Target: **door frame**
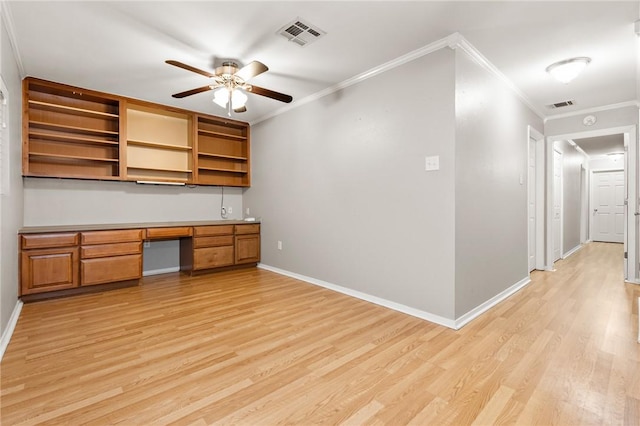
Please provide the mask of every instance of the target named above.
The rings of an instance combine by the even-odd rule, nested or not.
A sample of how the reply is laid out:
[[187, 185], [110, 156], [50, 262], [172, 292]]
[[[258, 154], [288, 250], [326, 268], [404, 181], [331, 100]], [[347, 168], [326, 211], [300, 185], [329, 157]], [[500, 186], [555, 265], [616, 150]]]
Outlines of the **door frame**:
[[624, 281], [640, 284], [639, 270], [638, 245], [638, 218], [635, 214], [639, 210], [638, 195], [638, 155], [639, 151], [636, 124], [623, 126], [551, 136], [547, 138], [546, 151], [546, 164], [550, 165], [546, 171], [547, 182], [546, 189], [546, 200], [548, 200], [546, 211], [546, 234], [547, 238], [546, 269], [551, 271], [553, 263], [549, 260], [553, 257], [552, 236], [552, 220], [553, 158], [553, 146], [555, 141], [603, 136], [619, 134], [623, 134], [625, 150], [624, 162], [626, 197], [624, 249], [627, 256], [624, 260]]
[[[527, 244], [527, 266], [529, 261], [528, 257], [529, 253], [529, 239], [535, 238], [536, 255], [535, 256], [535, 270], [545, 270], [545, 229], [544, 231], [545, 215], [544, 209], [545, 203], [545, 187], [544, 183], [545, 177], [544, 171], [545, 157], [545, 138], [543, 134], [530, 125], [528, 126], [527, 151], [527, 175], [528, 177], [529, 157], [529, 150], [532, 139], [535, 144], [535, 160], [536, 178], [534, 183], [535, 187], [535, 235], [529, 235], [529, 228], [527, 224], [527, 231], [528, 237]], [[527, 188], [527, 213], [529, 201], [528, 196], [529, 192], [529, 188]], [[527, 181], [530, 186], [532, 182]]]
[[[551, 190], [550, 206], [552, 215], [550, 224], [551, 232], [551, 267], [553, 271], [553, 265], [557, 260], [561, 260], [564, 256], [563, 245], [564, 209], [563, 174], [564, 172], [562, 164], [562, 160], [564, 159], [564, 153], [561, 147], [555, 146], [554, 142], [551, 168]], [[560, 191], [560, 216], [558, 233], [559, 231], [559, 246], [560, 256], [556, 259], [554, 254], [555, 250], [554, 245], [554, 230], [553, 226], [554, 204], [555, 191]], [[555, 153], [558, 153], [562, 159], [560, 165], [560, 177], [559, 188], [555, 188], [555, 179], [554, 175], [555, 161]]]

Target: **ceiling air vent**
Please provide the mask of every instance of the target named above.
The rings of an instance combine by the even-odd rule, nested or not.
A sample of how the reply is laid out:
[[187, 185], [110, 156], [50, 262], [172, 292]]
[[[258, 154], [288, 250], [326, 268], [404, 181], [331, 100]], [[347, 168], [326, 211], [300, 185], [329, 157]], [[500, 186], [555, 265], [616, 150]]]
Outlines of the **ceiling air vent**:
[[570, 100], [566, 100], [568, 101], [564, 101], [548, 105], [546, 106], [549, 108], [553, 109], [571, 106], [574, 105], [574, 101]]
[[305, 46], [315, 41], [325, 35], [326, 32], [313, 25], [298, 18], [282, 27], [277, 33], [283, 36], [288, 40], [297, 44], [300, 46]]

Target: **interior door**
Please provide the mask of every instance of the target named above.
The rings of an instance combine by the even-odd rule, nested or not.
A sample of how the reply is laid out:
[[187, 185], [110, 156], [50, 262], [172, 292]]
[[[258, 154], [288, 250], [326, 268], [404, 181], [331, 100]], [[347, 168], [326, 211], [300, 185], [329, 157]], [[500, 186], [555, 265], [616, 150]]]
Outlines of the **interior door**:
[[528, 180], [528, 220], [529, 262], [528, 260], [529, 271], [534, 270], [536, 265], [536, 141], [532, 137], [529, 142], [529, 157]]
[[593, 172], [593, 210], [592, 214], [593, 222], [593, 241], [609, 242], [620, 243], [624, 243], [624, 202], [625, 196], [624, 171]]
[[554, 150], [553, 171], [554, 180], [553, 189], [553, 261], [560, 259], [562, 255], [562, 157], [563, 159], [561, 151]]

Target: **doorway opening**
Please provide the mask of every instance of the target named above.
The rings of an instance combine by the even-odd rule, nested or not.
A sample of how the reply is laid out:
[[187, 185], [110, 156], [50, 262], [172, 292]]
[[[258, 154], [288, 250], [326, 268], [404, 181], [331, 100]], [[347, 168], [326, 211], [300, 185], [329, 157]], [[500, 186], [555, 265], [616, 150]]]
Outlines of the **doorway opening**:
[[[547, 205], [546, 216], [548, 225], [546, 231], [547, 240], [546, 262], [549, 267], [558, 259], [557, 245], [560, 240], [560, 258], [564, 258], [581, 248], [584, 243], [592, 241], [601, 241], [624, 244], [624, 276], [626, 281], [638, 282], [638, 227], [636, 221], [638, 209], [637, 160], [638, 151], [635, 126], [618, 128], [604, 129], [557, 136], [548, 139], [546, 147], [547, 169]], [[560, 224], [556, 223], [557, 204], [556, 195], [561, 193]], [[558, 179], [558, 162], [562, 163], [562, 178]], [[564, 156], [557, 156], [558, 146]], [[575, 149], [580, 155], [574, 154]]]

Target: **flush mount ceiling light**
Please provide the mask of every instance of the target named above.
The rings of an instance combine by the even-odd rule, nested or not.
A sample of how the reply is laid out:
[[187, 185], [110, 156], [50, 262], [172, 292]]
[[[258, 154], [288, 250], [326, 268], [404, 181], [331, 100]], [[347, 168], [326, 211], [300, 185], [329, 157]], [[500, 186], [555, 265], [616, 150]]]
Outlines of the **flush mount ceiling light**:
[[576, 57], [569, 59], [563, 60], [550, 65], [546, 69], [546, 71], [563, 84], [567, 84], [578, 76], [592, 60], [587, 57]]

